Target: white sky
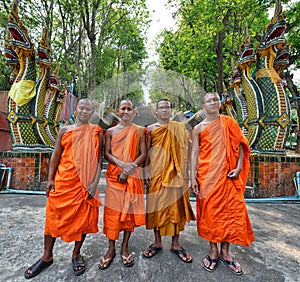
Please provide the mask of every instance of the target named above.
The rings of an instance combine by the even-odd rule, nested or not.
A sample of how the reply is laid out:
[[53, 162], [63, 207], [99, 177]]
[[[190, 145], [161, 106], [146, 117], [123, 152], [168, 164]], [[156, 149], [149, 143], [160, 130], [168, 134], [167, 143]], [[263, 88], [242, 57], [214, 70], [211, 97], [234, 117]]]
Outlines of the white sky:
[[174, 21], [172, 17], [172, 11], [165, 6], [167, 4], [167, 0], [146, 0], [146, 3], [148, 8], [150, 12], [150, 21], [151, 19], [150, 27], [148, 33], [148, 45], [147, 47], [150, 59], [148, 60], [151, 61], [158, 60], [158, 57], [156, 53], [155, 55], [155, 51], [154, 40], [156, 35], [164, 29], [172, 29], [173, 25], [174, 25]]

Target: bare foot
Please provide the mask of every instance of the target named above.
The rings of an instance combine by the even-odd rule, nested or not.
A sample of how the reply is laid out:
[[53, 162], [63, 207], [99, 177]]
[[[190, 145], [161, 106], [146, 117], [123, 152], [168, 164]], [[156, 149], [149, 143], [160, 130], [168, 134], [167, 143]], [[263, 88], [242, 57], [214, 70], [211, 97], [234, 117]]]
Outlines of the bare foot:
[[176, 254], [181, 260], [187, 263], [192, 262], [192, 258], [188, 252], [186, 252], [184, 248], [180, 247], [180, 249], [172, 249], [171, 247], [171, 252]]
[[220, 259], [231, 272], [237, 275], [239, 275], [243, 274], [243, 271], [240, 264], [232, 258], [229, 256], [226, 257], [226, 260], [225, 258], [220, 256]]
[[154, 244], [152, 244], [147, 248], [145, 250], [143, 254], [145, 257], [150, 258], [157, 254], [158, 252], [162, 250], [162, 246], [160, 244], [159, 246]]
[[213, 272], [216, 268], [218, 260], [218, 258], [212, 258], [211, 256], [207, 255], [203, 260], [204, 269], [208, 271], [209, 272]]
[[98, 264], [99, 269], [103, 269], [101, 270], [107, 269], [115, 256], [116, 255], [115, 250], [111, 250], [109, 249], [106, 254], [102, 257], [100, 259], [98, 263]]

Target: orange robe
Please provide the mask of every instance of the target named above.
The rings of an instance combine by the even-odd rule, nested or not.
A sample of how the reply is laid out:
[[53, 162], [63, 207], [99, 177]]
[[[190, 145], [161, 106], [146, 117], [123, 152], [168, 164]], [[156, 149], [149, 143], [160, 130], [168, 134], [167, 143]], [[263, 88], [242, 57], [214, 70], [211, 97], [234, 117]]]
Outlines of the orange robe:
[[[106, 178], [107, 186], [105, 196], [104, 219], [104, 226], [103, 231], [107, 238], [113, 240], [117, 240], [120, 232], [125, 230], [133, 232], [135, 227], [145, 225], [145, 209], [143, 184], [141, 178], [141, 168], [138, 166], [133, 174], [129, 175], [126, 183], [119, 183], [117, 179], [122, 170], [116, 165], [112, 163], [109, 163], [106, 173]], [[145, 134], [145, 128], [134, 124], [132, 124], [113, 136], [111, 140], [111, 153], [119, 160], [127, 162], [133, 162], [138, 157], [140, 145]]]
[[[249, 167], [249, 162], [250, 150], [247, 139], [242, 133], [236, 121], [230, 117], [222, 115], [202, 131], [200, 135], [200, 143], [197, 175], [197, 179], [200, 189], [197, 199], [197, 221], [198, 235], [213, 243], [227, 242], [248, 246], [254, 241], [254, 235], [248, 215], [244, 198], [244, 194]], [[244, 154], [242, 170], [238, 179], [232, 180], [226, 176], [230, 170], [236, 168], [240, 143], [242, 145]]]
[[61, 143], [63, 150], [54, 180], [55, 191], [50, 191], [46, 206], [45, 235], [50, 235], [55, 238], [59, 237], [66, 242], [77, 241], [82, 240], [82, 235], [85, 234], [98, 232], [98, 225], [99, 207], [101, 204], [98, 189], [94, 198], [88, 201], [88, 194], [85, 189], [93, 179], [95, 174], [98, 160], [99, 144], [99, 134], [102, 134], [102, 130], [96, 125], [89, 124], [70, 129], [62, 136]]
[[183, 230], [186, 222], [195, 219], [189, 199], [190, 194], [188, 186], [187, 177], [188, 145], [190, 138], [184, 124], [180, 122], [170, 121], [166, 125], [162, 125], [151, 132], [151, 145], [150, 166], [151, 184], [148, 191], [147, 198], [147, 206], [146, 225], [147, 229], [155, 229], [159, 231], [160, 235], [165, 236], [174, 236]]

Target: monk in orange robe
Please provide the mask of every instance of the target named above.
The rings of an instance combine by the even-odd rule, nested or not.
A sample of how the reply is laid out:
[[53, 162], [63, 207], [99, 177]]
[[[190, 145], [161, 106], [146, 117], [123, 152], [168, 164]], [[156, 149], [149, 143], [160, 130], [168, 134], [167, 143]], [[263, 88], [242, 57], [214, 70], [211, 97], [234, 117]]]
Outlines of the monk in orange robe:
[[[240, 264], [233, 260], [229, 253], [229, 243], [233, 243], [248, 246], [254, 241], [254, 235], [248, 215], [244, 198], [244, 194], [249, 167], [249, 162], [250, 150], [247, 139], [243, 134], [237, 123], [233, 118], [218, 114], [221, 106], [219, 97], [217, 93], [207, 93], [203, 98], [203, 108], [206, 113], [206, 118], [193, 129], [192, 144], [191, 177], [191, 185], [193, 190], [197, 196], [197, 226], [199, 235], [210, 242], [210, 255], [207, 255], [203, 260], [204, 269], [211, 272], [216, 269], [218, 261], [221, 260], [228, 268], [232, 272], [237, 275], [243, 274]], [[219, 253], [217, 243], [221, 243], [220, 251]]]
[[76, 110], [77, 114], [75, 124], [62, 127], [58, 134], [55, 147], [50, 160], [49, 171], [46, 193], [47, 197], [45, 226], [44, 233], [44, 254], [38, 261], [26, 270], [25, 275], [27, 279], [34, 277], [53, 263], [53, 249], [56, 238], [61, 237], [61, 239], [67, 242], [75, 241], [75, 245], [72, 256], [73, 269], [76, 276], [81, 275], [85, 270], [85, 266], [80, 251], [87, 233], [94, 233], [98, 232], [98, 223], [99, 207], [101, 204], [98, 189], [98, 183], [100, 178], [102, 161], [101, 149], [102, 145], [102, 131], [99, 126], [90, 124], [89, 121], [94, 113], [93, 104], [89, 99], [82, 99], [77, 101]]
[[195, 219], [189, 199], [189, 192], [187, 171], [188, 157], [188, 148], [190, 137], [188, 132], [185, 127], [184, 123], [170, 120], [172, 112], [172, 105], [170, 101], [165, 98], [157, 102], [155, 111], [158, 122], [147, 127], [149, 136], [148, 143], [148, 150], [152, 152], [149, 155], [149, 175], [146, 182], [149, 186], [147, 194], [147, 201], [146, 228], [154, 230], [154, 242], [144, 251], [143, 255], [147, 258], [151, 258], [162, 249], [162, 243], [161, 236], [172, 236], [171, 252], [177, 255], [183, 262], [192, 262], [192, 258], [179, 243], [179, 233], [184, 230], [185, 223]]
[[103, 231], [109, 240], [109, 247], [107, 253], [99, 260], [98, 267], [103, 270], [108, 268], [115, 256], [115, 240], [119, 239], [119, 234], [122, 230], [124, 233], [121, 249], [121, 254], [123, 265], [130, 268], [134, 263], [134, 259], [128, 248], [129, 237], [136, 227], [145, 225], [145, 217], [144, 194], [143, 184], [141, 178], [141, 165], [144, 161], [146, 157], [146, 131], [144, 127], [138, 126], [131, 122], [134, 116], [135, 112], [132, 102], [129, 100], [122, 100], [119, 105], [117, 112], [121, 120], [119, 124], [107, 130], [105, 137], [105, 156], [109, 162], [106, 175], [107, 186], [105, 196], [104, 219], [104, 226]]

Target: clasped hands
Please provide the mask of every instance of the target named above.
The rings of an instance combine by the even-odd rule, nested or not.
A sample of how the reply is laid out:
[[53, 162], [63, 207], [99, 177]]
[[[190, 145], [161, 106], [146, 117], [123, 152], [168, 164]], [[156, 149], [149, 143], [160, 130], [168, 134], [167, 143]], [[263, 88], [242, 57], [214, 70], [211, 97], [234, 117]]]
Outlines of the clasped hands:
[[122, 164], [120, 168], [122, 169], [122, 171], [118, 176], [118, 182], [123, 183], [127, 182], [128, 176], [133, 173], [134, 173], [135, 169], [137, 168], [137, 164], [136, 164], [132, 162], [122, 162]]

